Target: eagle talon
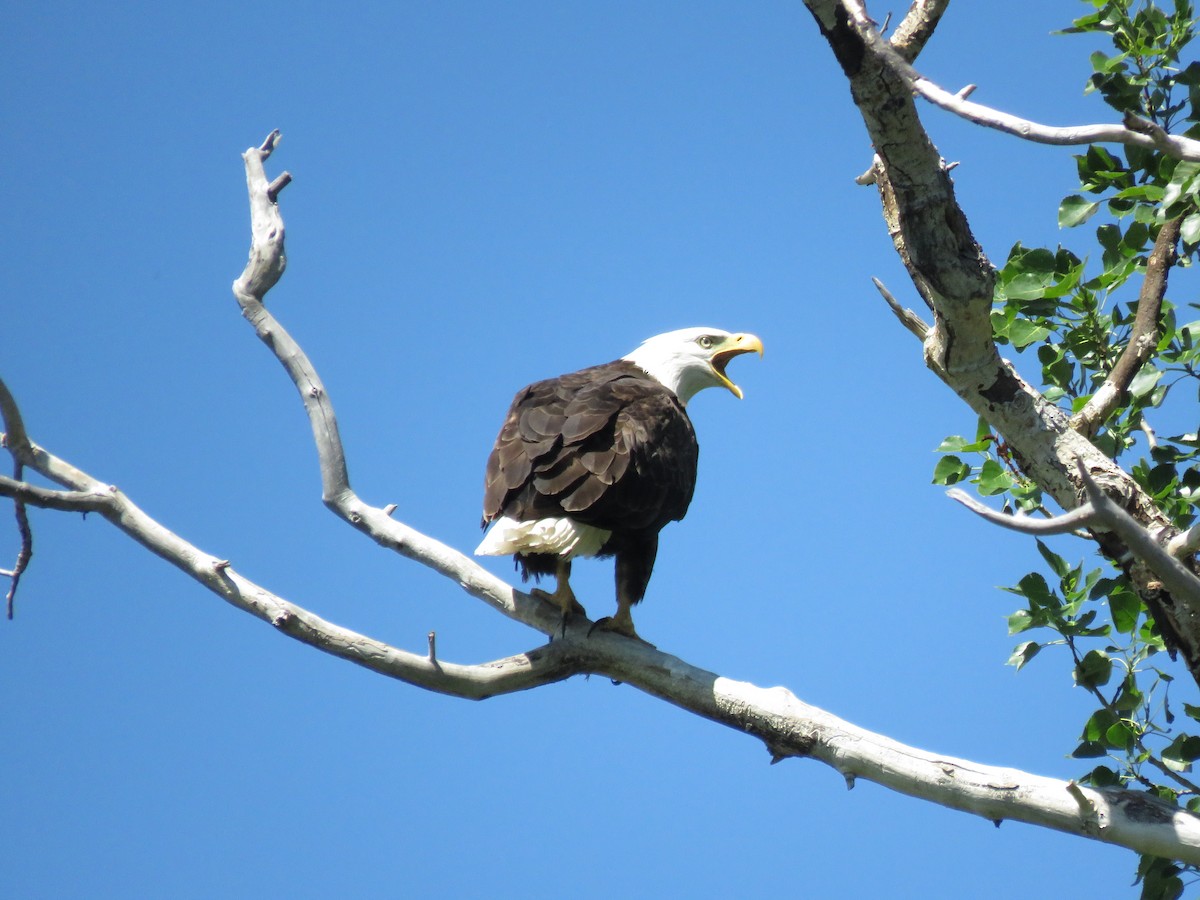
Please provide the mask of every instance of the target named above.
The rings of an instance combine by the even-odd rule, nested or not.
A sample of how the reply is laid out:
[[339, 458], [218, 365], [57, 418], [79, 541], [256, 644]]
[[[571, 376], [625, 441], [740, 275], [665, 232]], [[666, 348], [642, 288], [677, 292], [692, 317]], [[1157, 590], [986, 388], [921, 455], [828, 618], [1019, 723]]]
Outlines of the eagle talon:
[[569, 621], [573, 617], [587, 618], [586, 610], [575, 598], [569, 587], [559, 587], [553, 594], [536, 587], [530, 590], [530, 595], [548, 602], [561, 610], [559, 636], [565, 637]]
[[635, 640], [653, 649], [658, 648], [637, 634], [631, 619], [611, 616], [599, 619], [589, 628], [588, 633], [589, 638], [596, 630], [614, 633]]

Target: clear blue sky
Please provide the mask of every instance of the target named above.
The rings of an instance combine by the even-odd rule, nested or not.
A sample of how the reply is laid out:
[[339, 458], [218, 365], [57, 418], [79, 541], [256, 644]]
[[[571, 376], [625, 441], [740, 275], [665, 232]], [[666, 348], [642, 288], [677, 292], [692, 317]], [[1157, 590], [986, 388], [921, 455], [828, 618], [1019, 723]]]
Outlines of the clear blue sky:
[[[279, 126], [285, 137], [269, 168], [296, 176], [283, 195], [290, 268], [268, 302], [317, 363], [338, 411], [356, 490], [412, 525], [466, 551], [476, 545], [483, 463], [512, 392], [528, 381], [620, 356], [649, 334], [704, 323], [762, 335], [767, 356], [733, 364], [745, 401], [709, 391], [691, 405], [702, 447], [700, 482], [688, 520], [668, 528], [638, 629], [665, 650], [726, 676], [789, 689], [862, 726], [937, 752], [1068, 778], [1088, 767], [1067, 757], [1089, 708], [1063, 660], [1046, 653], [1021, 674], [1005, 666], [1012, 597], [996, 590], [1040, 564], [1033, 544], [975, 522], [928, 483], [942, 436], [973, 430], [974, 418], [922, 365], [919, 344], [893, 320], [868, 280], [879, 275], [909, 305], [917, 302], [887, 241], [873, 190], [854, 185], [871, 154], [840, 71], [799, 3], [267, 3], [10, 4], [0, 45], [2, 171], [0, 367], [37, 442], [125, 492], [160, 521], [280, 594], [336, 622], [415, 650], [433, 628], [443, 658], [476, 663], [533, 648], [540, 640], [440, 579], [362, 539], [324, 510], [308, 427], [290, 382], [240, 317], [228, 287], [244, 266], [249, 225], [240, 152]], [[36, 554], [12, 623], [0, 623], [1, 893], [9, 897], [468, 896], [1121, 896], [1134, 875], [1132, 853], [1022, 825], [991, 823], [905, 798], [802, 760], [771, 767], [762, 744], [597, 678], [475, 704], [427, 694], [303, 648], [216, 599], [97, 519], [34, 511]], [[977, 100], [1061, 124], [1111, 118], [1083, 92], [1087, 46], [1049, 33], [1087, 8], [1069, 0], [954, 5], [920, 66], [949, 89], [978, 82]], [[1055, 243], [1057, 201], [1075, 185], [1070, 151], [1031, 147], [924, 111], [979, 239], [998, 263], [1014, 241]], [[594, 612], [611, 602], [611, 564], [578, 564], [576, 589]], [[0, 508], [0, 568], [16, 553], [15, 531]], [[1086, 549], [1065, 539], [1054, 546], [1074, 560]]]

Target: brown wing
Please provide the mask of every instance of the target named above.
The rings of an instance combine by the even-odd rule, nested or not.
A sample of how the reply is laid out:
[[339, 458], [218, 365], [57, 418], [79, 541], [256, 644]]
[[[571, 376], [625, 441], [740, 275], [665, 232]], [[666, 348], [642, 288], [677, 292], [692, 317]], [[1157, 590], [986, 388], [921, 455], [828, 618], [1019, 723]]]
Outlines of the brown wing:
[[520, 520], [567, 514], [579, 521], [615, 531], [659, 530], [666, 522], [684, 517], [695, 485], [698, 450], [690, 419], [674, 394], [630, 362], [618, 361], [531, 385], [516, 395], [488, 461], [485, 485], [483, 525], [503, 514]]

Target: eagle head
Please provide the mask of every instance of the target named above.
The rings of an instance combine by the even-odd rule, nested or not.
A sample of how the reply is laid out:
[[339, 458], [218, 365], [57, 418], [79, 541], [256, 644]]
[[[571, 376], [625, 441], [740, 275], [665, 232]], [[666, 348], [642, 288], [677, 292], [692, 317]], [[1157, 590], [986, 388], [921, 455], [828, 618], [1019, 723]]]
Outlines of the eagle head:
[[745, 333], [731, 333], [717, 328], [693, 327], [664, 333], [650, 338], [623, 358], [636, 364], [675, 393], [684, 405], [699, 391], [708, 387], [725, 387], [740, 399], [744, 392], [726, 376], [726, 368], [732, 357], [751, 352], [763, 353], [763, 344], [756, 335]]

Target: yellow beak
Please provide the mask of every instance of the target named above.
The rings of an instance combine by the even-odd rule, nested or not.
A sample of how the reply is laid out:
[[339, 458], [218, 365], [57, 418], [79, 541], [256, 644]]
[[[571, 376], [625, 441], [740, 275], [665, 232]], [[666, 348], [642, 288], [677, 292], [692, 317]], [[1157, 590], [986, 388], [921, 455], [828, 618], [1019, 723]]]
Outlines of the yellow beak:
[[723, 341], [714, 351], [710, 360], [710, 364], [720, 383], [741, 400], [744, 396], [742, 390], [726, 376], [725, 370], [730, 360], [736, 356], [757, 351], [761, 358], [764, 352], [762, 341], [755, 335], [747, 333], [739, 333], [732, 335]]

